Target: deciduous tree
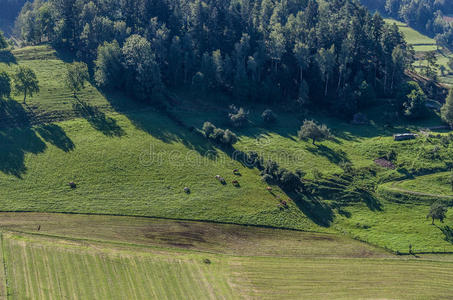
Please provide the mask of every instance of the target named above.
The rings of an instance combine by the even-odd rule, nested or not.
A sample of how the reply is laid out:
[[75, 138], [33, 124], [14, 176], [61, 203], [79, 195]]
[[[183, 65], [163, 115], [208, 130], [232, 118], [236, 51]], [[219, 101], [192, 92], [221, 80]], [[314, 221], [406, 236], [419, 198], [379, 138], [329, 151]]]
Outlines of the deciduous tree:
[[16, 71], [13, 76], [14, 85], [14, 89], [16, 94], [23, 94], [24, 96], [23, 102], [25, 105], [27, 96], [33, 96], [33, 94], [38, 93], [40, 89], [39, 88], [39, 82], [33, 70], [27, 67], [23, 66], [19, 66], [19, 67]]

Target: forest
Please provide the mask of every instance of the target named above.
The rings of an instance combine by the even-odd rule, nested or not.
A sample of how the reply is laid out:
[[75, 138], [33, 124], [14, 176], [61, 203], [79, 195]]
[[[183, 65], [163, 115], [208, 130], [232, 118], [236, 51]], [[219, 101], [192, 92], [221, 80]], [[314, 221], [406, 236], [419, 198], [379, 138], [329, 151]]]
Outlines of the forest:
[[[347, 119], [378, 97], [393, 97], [406, 81], [404, 70], [412, 65], [413, 53], [396, 26], [387, 25], [378, 13], [373, 15], [356, 0], [317, 1], [313, 0], [139, 0], [52, 0], [46, 1], [36, 0], [32, 3], [26, 3], [16, 21], [16, 32], [25, 45], [50, 43], [60, 51], [69, 51], [88, 65], [98, 86], [105, 89], [117, 89], [127, 92], [141, 101], [152, 101], [162, 99], [167, 89], [187, 87], [202, 93], [219, 92], [234, 96], [241, 101], [278, 104], [294, 109], [309, 107], [325, 110]], [[399, 110], [404, 109], [404, 99], [395, 103]]]

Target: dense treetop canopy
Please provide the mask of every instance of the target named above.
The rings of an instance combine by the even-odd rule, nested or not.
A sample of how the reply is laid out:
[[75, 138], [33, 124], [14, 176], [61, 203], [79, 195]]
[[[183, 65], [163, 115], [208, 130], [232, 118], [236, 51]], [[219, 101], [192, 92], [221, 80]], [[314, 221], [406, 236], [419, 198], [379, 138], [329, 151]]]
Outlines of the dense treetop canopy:
[[413, 53], [396, 26], [386, 25], [378, 14], [373, 15], [356, 0], [188, 0], [36, 0], [25, 5], [16, 23], [22, 40], [28, 44], [51, 42], [55, 47], [71, 51], [80, 59], [95, 67], [95, 78], [102, 87], [124, 89], [143, 101], [163, 92], [167, 88], [202, 84], [206, 89], [230, 93], [243, 101], [285, 102], [295, 106], [310, 105], [326, 108], [348, 117], [366, 105], [367, 100], [360, 96], [360, 88], [366, 87], [379, 96], [392, 96], [397, 88], [404, 80], [404, 71], [412, 62]]

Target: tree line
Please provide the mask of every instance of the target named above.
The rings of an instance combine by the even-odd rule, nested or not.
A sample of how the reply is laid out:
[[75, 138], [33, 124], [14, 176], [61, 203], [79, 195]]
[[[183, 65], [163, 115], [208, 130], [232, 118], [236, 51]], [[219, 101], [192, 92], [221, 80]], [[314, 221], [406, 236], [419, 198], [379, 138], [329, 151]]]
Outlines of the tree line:
[[231, 94], [239, 100], [269, 103], [283, 103], [293, 108], [312, 106], [330, 110], [341, 116], [349, 117], [367, 105], [377, 96], [392, 97], [405, 80], [404, 71], [413, 62], [413, 52], [395, 25], [386, 25], [379, 14], [371, 15], [367, 9], [355, 0], [335, 0], [324, 2], [313, 0], [81, 0], [36, 0], [25, 4], [16, 22], [16, 31], [25, 44], [51, 43], [58, 49], [70, 51], [94, 69], [94, 79], [102, 88], [121, 89], [144, 101], [158, 98], [169, 88], [188, 86], [201, 93], [218, 91]]

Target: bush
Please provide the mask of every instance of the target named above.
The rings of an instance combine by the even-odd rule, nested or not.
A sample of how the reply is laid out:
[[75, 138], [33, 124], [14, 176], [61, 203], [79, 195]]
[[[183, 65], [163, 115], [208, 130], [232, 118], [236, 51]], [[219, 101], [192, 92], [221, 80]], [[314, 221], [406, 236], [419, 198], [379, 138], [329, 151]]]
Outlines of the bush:
[[261, 116], [264, 122], [267, 123], [274, 123], [276, 121], [277, 117], [274, 112], [270, 109], [266, 109], [262, 114]]
[[202, 131], [205, 137], [218, 143], [231, 146], [231, 145], [235, 144], [238, 140], [238, 136], [228, 129], [224, 130], [220, 128], [216, 128], [213, 124], [209, 122], [205, 122], [202, 127]]
[[230, 105], [230, 109], [231, 111], [228, 116], [231, 124], [236, 127], [241, 127], [245, 126], [248, 122], [248, 115], [249, 113], [245, 111], [242, 107], [238, 108], [234, 105]]
[[235, 144], [238, 140], [237, 136], [233, 132], [228, 129], [226, 129], [223, 136], [222, 141], [223, 144], [231, 145]]
[[268, 184], [273, 184], [274, 182], [274, 180], [272, 176], [268, 174], [264, 174], [262, 177], [262, 180]]

